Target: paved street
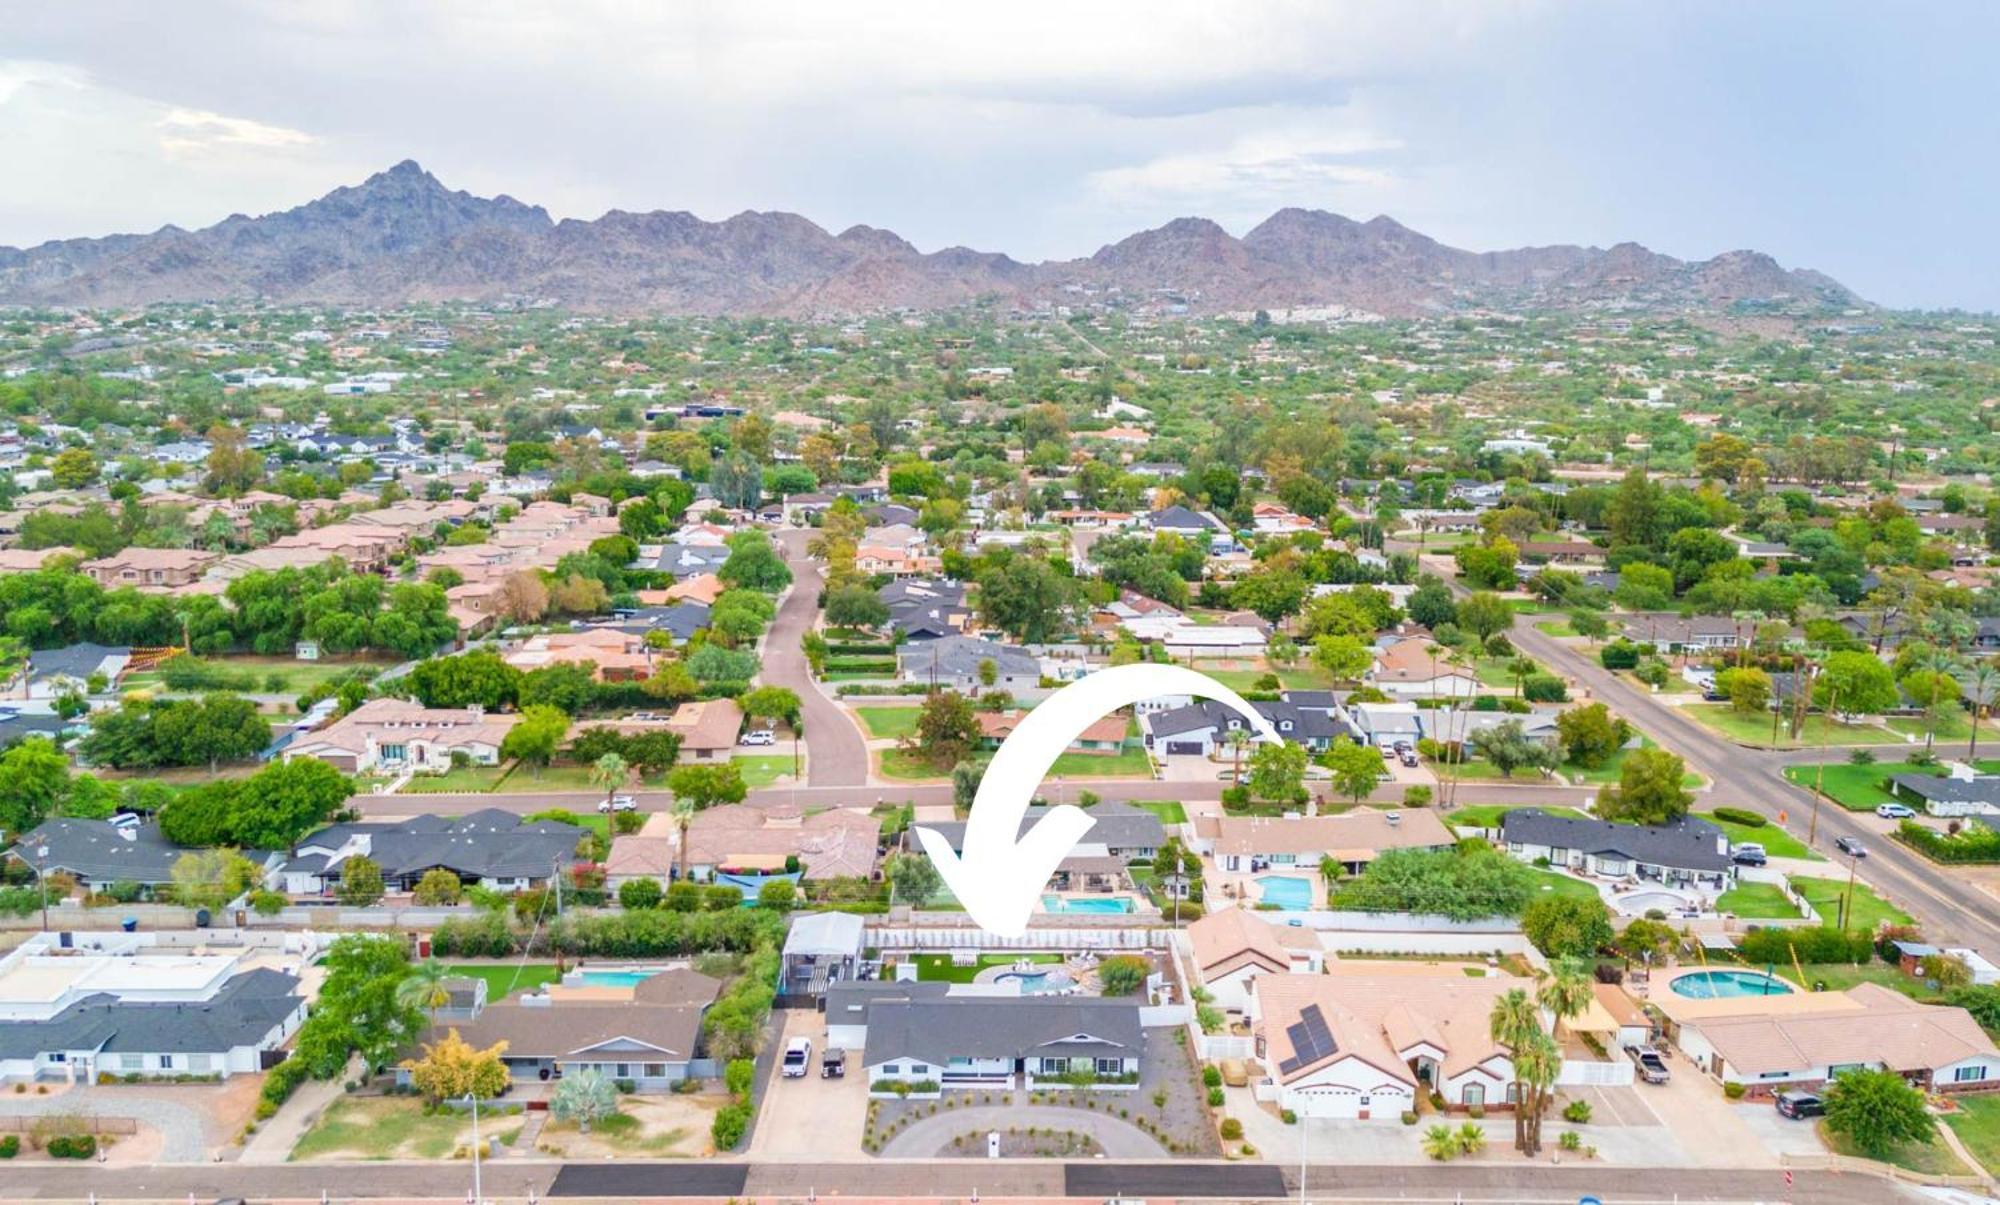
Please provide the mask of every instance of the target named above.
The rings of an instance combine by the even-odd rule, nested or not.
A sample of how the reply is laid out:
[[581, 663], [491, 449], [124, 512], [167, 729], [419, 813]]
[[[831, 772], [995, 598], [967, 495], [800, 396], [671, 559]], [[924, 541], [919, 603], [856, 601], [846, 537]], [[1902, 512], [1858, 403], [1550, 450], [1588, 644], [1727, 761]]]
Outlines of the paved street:
[[857, 786], [867, 781], [868, 755], [860, 730], [844, 710], [822, 693], [799, 646], [802, 638], [815, 621], [823, 578], [822, 570], [804, 552], [811, 533], [800, 530], [779, 532], [778, 544], [795, 579], [764, 639], [761, 682], [790, 688], [800, 697], [809, 757], [807, 772], [810, 787]]
[[[528, 1195], [619, 1199], [747, 1197], [804, 1201], [808, 1196], [940, 1200], [998, 1199], [1223, 1198], [1242, 1200], [1296, 1198], [1298, 1165], [1172, 1160], [1071, 1163], [969, 1159], [936, 1161], [871, 1160], [750, 1165], [733, 1161], [554, 1163], [502, 1160], [481, 1164], [485, 1197], [523, 1202]], [[1863, 1205], [1923, 1199], [1913, 1189], [1866, 1175], [1799, 1171], [1789, 1193], [1778, 1170], [1616, 1169], [1582, 1163], [1497, 1162], [1426, 1166], [1311, 1166], [1307, 1173], [1308, 1200], [1568, 1203], [1592, 1194], [1608, 1205], [1652, 1205], [1656, 1203], [1809, 1201], [1817, 1205]], [[233, 1196], [254, 1200], [351, 1200], [460, 1201], [470, 1190], [471, 1166], [460, 1162], [285, 1165], [265, 1167], [219, 1164], [126, 1169], [20, 1164], [0, 1176], [0, 1200], [214, 1200]]]

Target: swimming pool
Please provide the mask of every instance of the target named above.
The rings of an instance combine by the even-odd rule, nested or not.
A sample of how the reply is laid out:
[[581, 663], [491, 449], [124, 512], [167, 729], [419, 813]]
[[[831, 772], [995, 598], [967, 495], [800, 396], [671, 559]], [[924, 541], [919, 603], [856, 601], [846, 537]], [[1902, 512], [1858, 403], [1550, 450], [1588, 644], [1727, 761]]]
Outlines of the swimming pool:
[[1286, 911], [1306, 911], [1312, 907], [1312, 889], [1309, 879], [1294, 876], [1266, 875], [1255, 880], [1262, 891], [1261, 902]]
[[1019, 981], [1022, 994], [1027, 995], [1049, 994], [1074, 986], [1074, 980], [1064, 970], [1043, 972], [1010, 972], [995, 976], [995, 982]]
[[1677, 976], [1668, 984], [1674, 993], [1688, 998], [1701, 999], [1790, 994], [1795, 990], [1789, 984], [1766, 973], [1744, 970], [1712, 969], [1691, 972]]
[[654, 969], [629, 969], [625, 970], [605, 971], [585, 970], [580, 973], [581, 985], [589, 987], [632, 987], [659, 972]]
[[1043, 910], [1053, 913], [1086, 914], [1129, 914], [1136, 910], [1131, 898], [1123, 896], [1097, 897], [1074, 897], [1068, 898], [1053, 894], [1042, 897]]
[[1620, 914], [1638, 916], [1655, 909], [1671, 913], [1690, 907], [1691, 901], [1687, 898], [1671, 892], [1661, 891], [1642, 891], [1611, 897], [1614, 905]]

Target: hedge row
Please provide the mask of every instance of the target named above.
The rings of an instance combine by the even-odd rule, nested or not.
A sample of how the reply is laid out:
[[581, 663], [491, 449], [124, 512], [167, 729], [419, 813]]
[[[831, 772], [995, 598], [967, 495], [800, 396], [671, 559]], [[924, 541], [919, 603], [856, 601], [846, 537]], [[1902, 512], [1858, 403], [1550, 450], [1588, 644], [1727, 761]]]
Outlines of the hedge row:
[[1764, 827], [1768, 822], [1767, 818], [1759, 813], [1745, 809], [1725, 806], [1715, 808], [1712, 813], [1714, 818], [1747, 827]]
[[562, 917], [544, 926], [536, 936], [515, 930], [499, 915], [443, 921], [432, 934], [433, 951], [440, 957], [507, 957], [521, 952], [610, 957], [665, 957], [716, 951], [749, 952], [784, 930], [784, 918], [768, 910], [738, 908], [723, 912], [680, 912], [652, 909]]
[[1873, 960], [1876, 952], [1870, 935], [1860, 932], [1849, 932], [1823, 926], [1802, 926], [1794, 928], [1766, 928], [1755, 930], [1737, 940], [1738, 951], [1745, 961], [1754, 964], [1775, 964], [1789, 966], [1795, 959], [1800, 963], [1843, 963], [1864, 964]]
[[1991, 863], [2000, 862], [2000, 833], [1981, 824], [1967, 824], [1955, 835], [1947, 835], [1907, 819], [1899, 825], [1895, 835], [1902, 842], [1935, 861], [1952, 864]]

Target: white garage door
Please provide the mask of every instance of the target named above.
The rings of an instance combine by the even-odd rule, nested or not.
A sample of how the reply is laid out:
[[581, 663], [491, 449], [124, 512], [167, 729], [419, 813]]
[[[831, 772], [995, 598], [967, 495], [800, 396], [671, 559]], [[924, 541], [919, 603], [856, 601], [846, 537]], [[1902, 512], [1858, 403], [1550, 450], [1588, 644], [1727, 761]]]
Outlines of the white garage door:
[[1298, 1104], [1297, 1112], [1316, 1119], [1353, 1119], [1359, 1117], [1364, 1097], [1359, 1091], [1349, 1088], [1332, 1086], [1304, 1089], [1294, 1094]]

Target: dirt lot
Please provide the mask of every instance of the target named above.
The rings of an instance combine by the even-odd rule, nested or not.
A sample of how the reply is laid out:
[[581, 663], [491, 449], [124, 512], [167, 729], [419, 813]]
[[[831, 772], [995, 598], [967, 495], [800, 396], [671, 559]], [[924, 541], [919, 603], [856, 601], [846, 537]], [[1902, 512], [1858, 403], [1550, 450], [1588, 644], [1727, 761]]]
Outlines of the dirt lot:
[[721, 1091], [687, 1095], [632, 1095], [619, 1098], [620, 1115], [594, 1124], [588, 1134], [581, 1133], [573, 1124], [550, 1121], [542, 1130], [536, 1145], [542, 1151], [569, 1158], [664, 1157], [693, 1157], [714, 1154], [709, 1134], [714, 1112], [727, 1102]]

